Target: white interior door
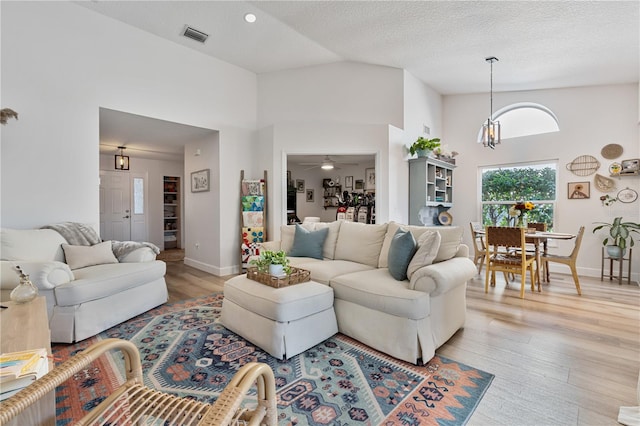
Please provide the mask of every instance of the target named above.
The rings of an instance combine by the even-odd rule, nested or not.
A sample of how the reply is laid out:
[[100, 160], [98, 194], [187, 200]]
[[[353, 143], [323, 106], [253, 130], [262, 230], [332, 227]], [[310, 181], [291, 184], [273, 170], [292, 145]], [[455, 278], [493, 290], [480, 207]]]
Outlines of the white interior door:
[[106, 240], [127, 241], [131, 240], [131, 182], [129, 172], [104, 171], [100, 171], [100, 233], [102, 240]]

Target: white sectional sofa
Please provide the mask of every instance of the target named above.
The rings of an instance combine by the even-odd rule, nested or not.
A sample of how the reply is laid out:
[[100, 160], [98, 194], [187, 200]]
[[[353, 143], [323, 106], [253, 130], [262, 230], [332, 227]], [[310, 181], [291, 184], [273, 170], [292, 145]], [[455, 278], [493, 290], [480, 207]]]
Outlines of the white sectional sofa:
[[[9, 300], [10, 291], [20, 282], [14, 266], [19, 265], [37, 287], [40, 295], [46, 298], [52, 342], [68, 343], [83, 340], [159, 305], [167, 301], [168, 295], [165, 279], [166, 266], [164, 262], [155, 260], [156, 254], [148, 247], [138, 248], [119, 259], [109, 257], [103, 264], [95, 253], [87, 252], [92, 259], [75, 259], [71, 263], [65, 256], [62, 245], [68, 243], [61, 234], [51, 229], [17, 230], [3, 228], [0, 232], [0, 279], [0, 300]], [[99, 263], [73, 269], [67, 263], [76, 264], [81, 263]], [[80, 254], [90, 247], [72, 246]], [[92, 246], [97, 250], [102, 250], [97, 246]]]
[[[476, 265], [468, 258], [469, 248], [461, 242], [463, 228], [450, 226], [430, 227], [406, 226], [394, 222], [372, 225], [343, 221], [329, 223], [306, 223], [300, 226], [311, 232], [329, 228], [322, 247], [321, 258], [290, 256], [291, 265], [311, 271], [311, 280], [330, 286], [334, 292], [334, 307], [340, 332], [394, 357], [414, 363], [426, 362], [434, 356], [436, 350], [464, 325], [466, 313], [466, 282], [477, 274]], [[435, 259], [422, 250], [415, 255], [410, 266], [410, 279], [397, 280], [389, 273], [388, 260], [392, 240], [399, 228], [410, 231], [416, 241], [429, 244], [439, 240]], [[262, 243], [262, 250], [283, 250], [288, 253], [292, 251], [296, 229], [294, 225], [282, 225], [281, 240]]]

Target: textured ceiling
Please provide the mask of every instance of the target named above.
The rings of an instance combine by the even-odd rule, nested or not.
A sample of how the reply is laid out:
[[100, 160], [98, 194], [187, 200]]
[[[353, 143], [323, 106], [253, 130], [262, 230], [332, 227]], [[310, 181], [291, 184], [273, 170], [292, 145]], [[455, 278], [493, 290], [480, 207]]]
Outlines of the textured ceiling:
[[[640, 1], [628, 1], [317, 1], [93, 1], [78, 4], [167, 39], [255, 72], [260, 73], [344, 60], [404, 68], [442, 94], [488, 92], [489, 68], [483, 58], [496, 55], [501, 61], [494, 66], [494, 91], [507, 91], [637, 82], [639, 75], [639, 53]], [[179, 35], [186, 24], [210, 34], [209, 40], [203, 45]], [[247, 11], [255, 13], [258, 19], [254, 24], [246, 24], [242, 18]]]
[[[76, 2], [80, 5], [171, 41], [257, 73], [263, 73], [339, 61], [353, 61], [405, 69], [441, 94], [481, 93], [489, 90], [489, 67], [484, 57], [495, 56], [500, 60], [494, 66], [494, 91], [514, 91], [638, 82], [640, 47], [640, 1], [285, 1], [92, 1]], [[210, 34], [206, 44], [201, 44], [180, 35], [186, 24]], [[109, 135], [115, 140], [117, 128], [130, 129], [133, 124], [119, 125], [116, 117], [107, 113], [101, 127], [112, 123], [112, 129], [104, 128], [105, 137]], [[129, 117], [142, 128], [154, 124], [145, 117]], [[257, 23], [246, 24], [242, 18], [248, 11], [257, 15]], [[185, 131], [189, 137], [190, 129], [175, 129]]]

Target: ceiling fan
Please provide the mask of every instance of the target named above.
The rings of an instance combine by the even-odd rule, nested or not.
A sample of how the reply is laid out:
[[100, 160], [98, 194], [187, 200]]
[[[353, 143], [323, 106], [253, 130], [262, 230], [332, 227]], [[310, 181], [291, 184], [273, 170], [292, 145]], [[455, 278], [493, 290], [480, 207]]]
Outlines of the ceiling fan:
[[300, 163], [301, 166], [313, 166], [304, 170], [309, 170], [320, 167], [324, 170], [328, 170], [339, 169], [338, 165], [345, 166], [357, 166], [359, 163], [346, 163], [338, 162], [334, 160], [327, 154], [321, 161], [312, 163]]

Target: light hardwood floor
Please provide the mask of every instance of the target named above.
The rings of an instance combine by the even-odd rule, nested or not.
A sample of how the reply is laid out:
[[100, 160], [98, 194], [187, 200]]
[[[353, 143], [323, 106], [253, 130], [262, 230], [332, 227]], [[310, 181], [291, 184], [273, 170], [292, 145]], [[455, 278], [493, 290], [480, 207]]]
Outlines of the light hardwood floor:
[[[616, 425], [619, 406], [637, 406], [636, 393], [640, 363], [640, 290], [638, 286], [581, 277], [582, 296], [577, 295], [570, 275], [551, 274], [551, 285], [543, 285], [542, 293], [532, 294], [528, 286], [524, 301], [519, 298], [519, 283], [513, 283], [507, 288], [499, 276], [496, 287], [484, 294], [484, 278], [479, 276], [469, 283], [467, 293], [467, 317], [465, 326], [436, 352], [441, 355], [494, 374], [495, 378], [468, 425]], [[222, 291], [226, 277], [216, 277], [178, 262], [167, 262], [167, 281], [171, 302]]]

